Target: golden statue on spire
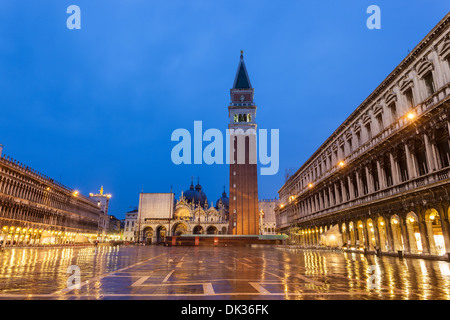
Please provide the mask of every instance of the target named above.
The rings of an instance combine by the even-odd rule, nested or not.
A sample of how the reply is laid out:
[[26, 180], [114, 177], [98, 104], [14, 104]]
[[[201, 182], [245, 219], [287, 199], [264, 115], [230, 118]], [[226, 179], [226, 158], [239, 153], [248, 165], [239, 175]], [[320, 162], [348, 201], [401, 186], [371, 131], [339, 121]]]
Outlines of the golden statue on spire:
[[103, 186], [101, 186], [100, 193], [100, 195], [103, 195]]

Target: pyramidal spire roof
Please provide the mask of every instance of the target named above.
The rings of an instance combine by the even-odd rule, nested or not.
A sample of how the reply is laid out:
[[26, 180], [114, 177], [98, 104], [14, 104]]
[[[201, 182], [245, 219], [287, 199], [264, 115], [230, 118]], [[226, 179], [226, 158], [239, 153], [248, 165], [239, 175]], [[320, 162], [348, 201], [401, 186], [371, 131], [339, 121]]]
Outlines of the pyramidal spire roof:
[[252, 88], [251, 84], [244, 61], [243, 55], [243, 51], [241, 49], [241, 53], [240, 60], [233, 86], [233, 89], [248, 89]]

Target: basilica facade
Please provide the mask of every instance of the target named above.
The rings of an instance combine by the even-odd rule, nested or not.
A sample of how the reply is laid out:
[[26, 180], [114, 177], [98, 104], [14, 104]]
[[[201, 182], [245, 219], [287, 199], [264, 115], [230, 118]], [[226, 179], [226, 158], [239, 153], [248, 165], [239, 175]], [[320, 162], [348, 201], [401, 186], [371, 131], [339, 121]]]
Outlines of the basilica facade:
[[371, 253], [440, 259], [450, 259], [450, 148], [449, 144], [450, 116], [450, 14], [447, 14], [389, 75], [375, 90], [337, 129], [279, 190], [280, 202], [276, 210], [277, 229], [290, 236], [290, 243], [305, 247], [335, 247]]
[[136, 226], [135, 236], [129, 233], [129, 237], [123, 239], [126, 241], [134, 241], [143, 242], [149, 244], [155, 244], [164, 242], [166, 236], [175, 236], [199, 234], [214, 234], [219, 235], [228, 233], [229, 219], [229, 199], [225, 191], [222, 194], [215, 202], [208, 203], [208, 199], [200, 184], [194, 185], [192, 180], [189, 190], [183, 191], [178, 199], [175, 198], [173, 193], [159, 194], [141, 194], [137, 216], [135, 222], [131, 214], [129, 221], [125, 221], [125, 231], [127, 232], [128, 225]]
[[183, 234], [227, 234], [229, 209], [229, 199], [225, 191], [223, 192], [221, 197], [217, 200], [215, 204], [208, 205], [206, 194], [202, 190], [201, 186], [198, 184], [194, 187], [192, 183], [188, 191], [183, 192], [180, 198], [176, 202], [174, 216], [173, 236], [177, 236]]

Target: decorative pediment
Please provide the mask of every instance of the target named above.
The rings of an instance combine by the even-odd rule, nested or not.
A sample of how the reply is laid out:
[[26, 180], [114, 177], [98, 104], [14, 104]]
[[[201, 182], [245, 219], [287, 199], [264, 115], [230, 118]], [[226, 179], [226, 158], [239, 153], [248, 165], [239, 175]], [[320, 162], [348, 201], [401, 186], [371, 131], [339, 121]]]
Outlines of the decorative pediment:
[[186, 205], [189, 203], [186, 200], [186, 199], [183, 194], [183, 190], [182, 193], [181, 197], [177, 200], [176, 205]]
[[332, 146], [332, 150], [335, 151], [336, 151], [338, 147], [337, 143], [334, 143]]
[[210, 215], [217, 215], [218, 213], [218, 212], [214, 207], [210, 207], [207, 211], [207, 214]]
[[403, 92], [410, 88], [411, 88], [415, 85], [414, 84], [413, 80], [409, 78], [409, 77], [405, 75], [405, 76], [400, 83], [400, 90]]
[[362, 119], [364, 125], [366, 125], [366, 124], [371, 122], [371, 118], [369, 114], [365, 114]]
[[423, 77], [427, 72], [434, 70], [434, 66], [430, 60], [429, 60], [425, 57], [423, 57], [416, 66], [416, 70], [419, 77]]
[[385, 101], [386, 105], [388, 105], [392, 103], [392, 102], [396, 102], [397, 100], [397, 95], [392, 91], [394, 90], [390, 90], [386, 95], [385, 97]]
[[360, 132], [361, 128], [361, 125], [359, 123], [355, 123], [357, 124], [354, 124], [353, 129], [354, 132], [356, 133]]
[[381, 113], [382, 113], [383, 109], [383, 106], [380, 104], [378, 104], [374, 106], [374, 110], [373, 112], [375, 116], [376, 116]]
[[352, 132], [353, 131], [349, 130], [345, 133], [346, 140], [350, 140], [352, 137]]
[[439, 55], [442, 59], [446, 59], [450, 54], [450, 35], [447, 35], [443, 44], [440, 51], [439, 50]]
[[205, 211], [201, 208], [196, 208], [195, 212], [194, 213], [195, 216], [198, 216], [199, 214], [201, 215], [205, 215]]

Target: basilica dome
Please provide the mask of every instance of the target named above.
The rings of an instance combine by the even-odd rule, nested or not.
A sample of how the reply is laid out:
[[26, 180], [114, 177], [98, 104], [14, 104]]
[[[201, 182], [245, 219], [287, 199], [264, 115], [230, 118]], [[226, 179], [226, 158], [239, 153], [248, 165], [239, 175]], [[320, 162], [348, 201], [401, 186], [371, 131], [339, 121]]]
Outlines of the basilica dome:
[[219, 198], [216, 202], [216, 208], [218, 208], [220, 203], [222, 203], [222, 204], [227, 210], [229, 207], [229, 198], [227, 196], [226, 192], [224, 191], [221, 198]]
[[187, 202], [192, 203], [196, 205], [200, 204], [203, 208], [207, 203], [207, 198], [206, 194], [202, 191], [202, 187], [199, 183], [194, 187], [192, 181], [189, 190], [185, 190], [183, 194], [187, 201]]

